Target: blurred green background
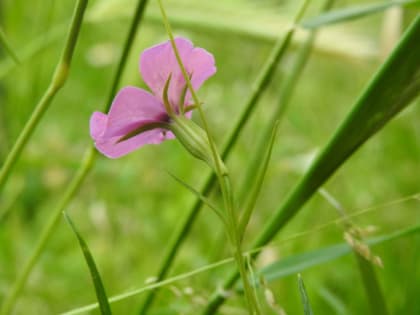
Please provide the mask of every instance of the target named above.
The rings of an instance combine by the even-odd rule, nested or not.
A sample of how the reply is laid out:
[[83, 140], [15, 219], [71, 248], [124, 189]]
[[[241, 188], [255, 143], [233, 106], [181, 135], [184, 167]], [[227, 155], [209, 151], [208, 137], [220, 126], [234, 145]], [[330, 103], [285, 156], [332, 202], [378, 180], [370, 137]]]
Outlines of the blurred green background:
[[[135, 0], [98, 0], [90, 2], [74, 57], [69, 79], [52, 104], [22, 155], [6, 187], [1, 201], [0, 224], [0, 303], [27, 259], [42, 228], [80, 162], [84, 151], [92, 143], [88, 130], [88, 121], [92, 111], [103, 109], [135, 5]], [[175, 174], [199, 190], [209, 171], [204, 164], [191, 158], [175, 140], [157, 146], [148, 146], [117, 160], [99, 158], [91, 174], [67, 211], [89, 244], [110, 295], [141, 287], [156, 271], [169, 239], [194, 200], [193, 196], [170, 177], [167, 171]], [[295, 90], [290, 106], [282, 120], [267, 177], [245, 240], [251, 240], [307, 167], [314, 154], [326, 143], [395, 42], [394, 36], [409, 23], [414, 11], [407, 10], [393, 15], [379, 14], [322, 30], [310, 60]], [[298, 6], [298, 1], [272, 0], [257, 1], [247, 0], [208, 1], [198, 0], [167, 1], [165, 3], [176, 34], [185, 36], [215, 55], [218, 72], [199, 91], [216, 142], [221, 146], [251, 91], [251, 86], [268, 55], [275, 39], [283, 34]], [[419, 193], [420, 139], [420, 107], [416, 104], [409, 107], [359, 150], [333, 177], [325, 187], [351, 213], [373, 207], [377, 208], [353, 220], [359, 226], [375, 225], [379, 235], [420, 223], [419, 198], [405, 198]], [[0, 24], [22, 62], [18, 66], [3, 52], [0, 58], [0, 162], [4, 158], [48, 84], [61, 51], [75, 1], [33, 0], [1, 0], [0, 5]], [[33, 273], [16, 308], [16, 314], [56, 314], [96, 300], [88, 271], [75, 237], [67, 224], [63, 220]], [[368, 303], [354, 258], [350, 255], [302, 272], [315, 314], [368, 314]], [[420, 236], [410, 236], [372, 249], [383, 260], [384, 268], [376, 271], [392, 314], [419, 314], [420, 274]], [[316, 195], [276, 239], [281, 240], [302, 232], [308, 232], [303, 236], [269, 246], [258, 261], [256, 266], [262, 266], [277, 259], [342, 241], [343, 227], [333, 223], [318, 232], [314, 228], [337, 219], [339, 214], [323, 197]], [[242, 135], [228, 163], [236, 189], [243, 183], [247, 164], [254, 156], [260, 133], [277, 103], [280, 84], [289, 74], [306, 32], [300, 30], [292, 47]], [[206, 208], [201, 214], [179, 255], [171, 274], [186, 272], [229, 256], [224, 233], [217, 217]], [[152, 314], [197, 314], [214, 289], [220, 284], [228, 268], [223, 267], [181, 281], [162, 289]], [[138, 72], [138, 58], [142, 50], [167, 39], [155, 1], [150, 1], [145, 20], [138, 32], [121, 84], [145, 87]], [[303, 314], [295, 275], [269, 283], [277, 302], [289, 314]], [[142, 299], [141, 295], [115, 304], [113, 308], [116, 314], [135, 314]], [[224, 314], [246, 314], [239, 298], [234, 296], [219, 313]], [[317, 15], [321, 1], [312, 1], [307, 16]], [[367, 1], [336, 1], [337, 8]], [[185, 294], [185, 288], [192, 288], [192, 294]], [[217, 201], [219, 197], [217, 193], [211, 197]]]

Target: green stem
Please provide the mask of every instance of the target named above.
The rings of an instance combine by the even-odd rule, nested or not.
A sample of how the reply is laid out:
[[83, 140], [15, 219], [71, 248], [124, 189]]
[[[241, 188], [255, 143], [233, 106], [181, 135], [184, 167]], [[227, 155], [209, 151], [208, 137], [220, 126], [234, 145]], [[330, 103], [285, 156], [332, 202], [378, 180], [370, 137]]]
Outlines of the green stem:
[[[283, 58], [294, 34], [294, 28], [290, 28], [285, 37], [281, 36], [277, 41], [272, 49], [270, 54], [258, 75], [250, 90], [250, 94], [245, 103], [240, 116], [229, 135], [223, 147], [221, 156], [222, 160], [226, 160], [237, 141], [241, 132], [257, 107], [258, 102], [272, 80], [277, 66]], [[178, 251], [188, 234], [203, 204], [200, 199], [196, 199], [193, 205], [188, 212], [171, 240], [161, 265], [157, 274], [157, 281], [162, 281], [167, 274], [175, 258]], [[145, 315], [153, 302], [157, 291], [153, 290], [148, 293], [140, 310], [139, 314]], [[201, 191], [202, 195], [208, 195], [214, 186], [217, 179], [215, 174], [211, 173], [208, 177]]]
[[71, 24], [70, 29], [63, 52], [57, 65], [50, 84], [45, 93], [35, 108], [31, 116], [24, 127], [6, 158], [6, 159], [0, 171], [0, 193], [10, 175], [12, 169], [16, 163], [23, 149], [34, 132], [36, 127], [51, 103], [56, 94], [64, 85], [67, 79], [72, 59], [73, 54], [81, 27], [84, 14], [88, 1], [89, 0], [79, 0], [74, 11]]
[[238, 221], [233, 201], [234, 200], [231, 187], [230, 181], [227, 170], [217, 151], [214, 141], [212, 139], [205, 116], [200, 105], [201, 104], [191, 83], [190, 77], [186, 70], [180, 57], [168, 19], [161, 0], [159, 0], [159, 4], [164, 24], [170, 39], [173, 50], [189, 90], [198, 109], [207, 136], [214, 162], [213, 168], [218, 178], [225, 205], [226, 213], [229, 224], [228, 231], [231, 236], [232, 245], [234, 248], [234, 253], [243, 282], [250, 313], [252, 315], [257, 308], [255, 298], [246, 272], [241, 249], [241, 244], [238, 227]]
[[255, 295], [249, 280], [248, 274], [245, 267], [245, 263], [242, 252], [242, 238], [240, 234], [239, 221], [238, 216], [235, 209], [234, 202], [233, 194], [229, 177], [226, 175], [219, 179], [219, 183], [222, 193], [225, 205], [226, 212], [227, 218], [230, 223], [230, 228], [231, 241], [233, 249], [233, 253], [239, 270], [239, 273], [243, 283], [246, 300], [248, 307], [249, 314], [259, 314], [259, 310]]
[[182, 61], [174, 39], [170, 24], [165, 11], [161, 0], [159, 0], [159, 5], [165, 27], [167, 32], [177, 61], [180, 67], [182, 73], [195, 104], [199, 112], [202, 123], [203, 123], [204, 129], [207, 135], [210, 146], [215, 168], [216, 173], [222, 176], [226, 172], [226, 168], [220, 158], [213, 140], [210, 133], [207, 122], [204, 115], [203, 111], [201, 107], [201, 102], [200, 102], [191, 82], [190, 77], [185, 68]]
[[[17, 298], [21, 292], [30, 274], [39, 258], [46, 246], [48, 241], [59, 223], [59, 219], [63, 211], [78, 192], [81, 186], [92, 167], [94, 163], [96, 155], [96, 148], [90, 147], [85, 154], [86, 157], [80, 166], [60, 200], [58, 205], [52, 212], [49, 222], [44, 228], [33, 252], [23, 268], [12, 288], [9, 295], [4, 301], [0, 311], [0, 315], [4, 315], [9, 314]], [[131, 49], [138, 27], [142, 19], [145, 8], [149, 0], [139, 0], [124, 46], [122, 54], [110, 90], [108, 101], [105, 106], [106, 112], [109, 108], [118, 86], [127, 61], [128, 54]]]

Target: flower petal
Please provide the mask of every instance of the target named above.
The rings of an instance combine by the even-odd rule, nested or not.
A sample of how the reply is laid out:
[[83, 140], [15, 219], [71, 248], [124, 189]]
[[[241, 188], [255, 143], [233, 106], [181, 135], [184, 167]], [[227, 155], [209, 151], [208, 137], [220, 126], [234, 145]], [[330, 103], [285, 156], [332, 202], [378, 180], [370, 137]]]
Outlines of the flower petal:
[[90, 134], [91, 136], [94, 140], [102, 136], [105, 130], [107, 122], [107, 115], [103, 113], [99, 112], [94, 112], [91, 117], [90, 120]]
[[128, 86], [120, 90], [114, 99], [109, 112], [105, 129], [103, 132], [102, 137], [107, 138], [124, 135], [136, 128], [148, 123], [161, 121], [164, 122], [167, 120], [167, 115], [163, 105], [158, 99], [146, 91], [135, 87]]
[[101, 153], [110, 158], [118, 158], [127, 154], [147, 144], [158, 144], [167, 139], [172, 139], [171, 135], [165, 130], [157, 128], [157, 129], [150, 130], [142, 133], [136, 136], [121, 142], [117, 142], [120, 138], [119, 136], [110, 138], [104, 138], [96, 139], [95, 146]]
[[[140, 71], [145, 82], [157, 97], [162, 101], [162, 95], [165, 84], [170, 74], [172, 74], [168, 93], [169, 100], [176, 108], [180, 105], [179, 100], [186, 83], [172, 48], [170, 41], [155, 46], [148, 49], [143, 52], [140, 58]], [[192, 75], [191, 80], [194, 89], [198, 89], [205, 80], [216, 72], [214, 57], [204, 49], [200, 48], [194, 48], [192, 43], [188, 40], [183, 38], [176, 38], [175, 43], [177, 47], [184, 66], [188, 74]]]

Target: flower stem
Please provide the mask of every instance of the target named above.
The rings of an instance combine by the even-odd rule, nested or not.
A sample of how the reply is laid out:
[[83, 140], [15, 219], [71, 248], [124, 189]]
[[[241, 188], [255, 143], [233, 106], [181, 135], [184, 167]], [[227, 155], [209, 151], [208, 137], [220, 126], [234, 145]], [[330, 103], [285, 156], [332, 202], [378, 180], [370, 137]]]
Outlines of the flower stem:
[[176, 46], [170, 24], [165, 11], [161, 0], [159, 0], [159, 4], [164, 24], [170, 39], [176, 58], [193, 99], [199, 111], [200, 117], [207, 135], [213, 158], [214, 163], [213, 167], [218, 179], [220, 188], [223, 196], [227, 219], [229, 223], [228, 233], [230, 236], [231, 242], [234, 249], [234, 256], [237, 262], [238, 267], [244, 286], [246, 298], [248, 304], [249, 314], [258, 314], [258, 309], [254, 293], [249, 282], [241, 249], [241, 238], [239, 234], [237, 212], [235, 208], [233, 194], [227, 169], [222, 160], [211, 137], [205, 116], [200, 105], [201, 103], [198, 98], [191, 83], [190, 78], [183, 64]]
[[[229, 156], [238, 139], [241, 132], [257, 107], [258, 102], [272, 80], [274, 76], [277, 66], [283, 58], [288, 48], [294, 33], [294, 29], [290, 29], [285, 36], [280, 36], [271, 51], [269, 56], [263, 66], [252, 86], [250, 89], [250, 93], [244, 105], [239, 118], [230, 132], [223, 146], [221, 157], [223, 161]], [[172, 239], [168, 247], [156, 277], [158, 281], [162, 281], [168, 272], [183, 242], [187, 236], [203, 204], [199, 198], [194, 203], [179, 226]], [[157, 290], [153, 290], [147, 295], [139, 312], [142, 315], [146, 315], [154, 300]], [[208, 195], [212, 190], [217, 179], [216, 174], [210, 173], [201, 191], [202, 195]]]
[[57, 93], [64, 85], [67, 79], [73, 54], [81, 27], [84, 14], [88, 1], [89, 0], [79, 0], [74, 11], [69, 33], [67, 37], [66, 44], [56, 68], [50, 84], [45, 93], [35, 108], [31, 116], [24, 127], [6, 158], [6, 159], [0, 171], [0, 192], [7, 181], [10, 175], [12, 169], [18, 160], [21, 153], [35, 129]]

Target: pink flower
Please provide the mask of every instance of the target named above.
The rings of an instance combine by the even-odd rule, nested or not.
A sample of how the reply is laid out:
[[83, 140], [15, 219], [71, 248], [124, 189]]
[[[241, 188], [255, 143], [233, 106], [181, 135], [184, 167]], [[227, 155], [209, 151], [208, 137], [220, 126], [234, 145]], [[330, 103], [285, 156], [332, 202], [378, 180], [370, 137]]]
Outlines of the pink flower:
[[[180, 68], [169, 40], [146, 50], [140, 55], [140, 69], [143, 79], [150, 89], [152, 93], [136, 87], [130, 86], [122, 88], [114, 99], [108, 114], [97, 112], [93, 113], [90, 120], [90, 133], [95, 143], [96, 148], [107, 157], [117, 158], [127, 154], [147, 144], [158, 144], [167, 139], [175, 138], [170, 130], [171, 115], [165, 108], [165, 99], [164, 95], [165, 85], [170, 84], [166, 87], [167, 95], [166, 100], [173, 114], [181, 116], [184, 108], [186, 112], [185, 116], [190, 118], [191, 95], [186, 89], [186, 82]], [[188, 40], [183, 38], [176, 38], [175, 42], [183, 64], [190, 77], [193, 88], [197, 90], [203, 82], [216, 72], [214, 57], [204, 49], [196, 47]]]

